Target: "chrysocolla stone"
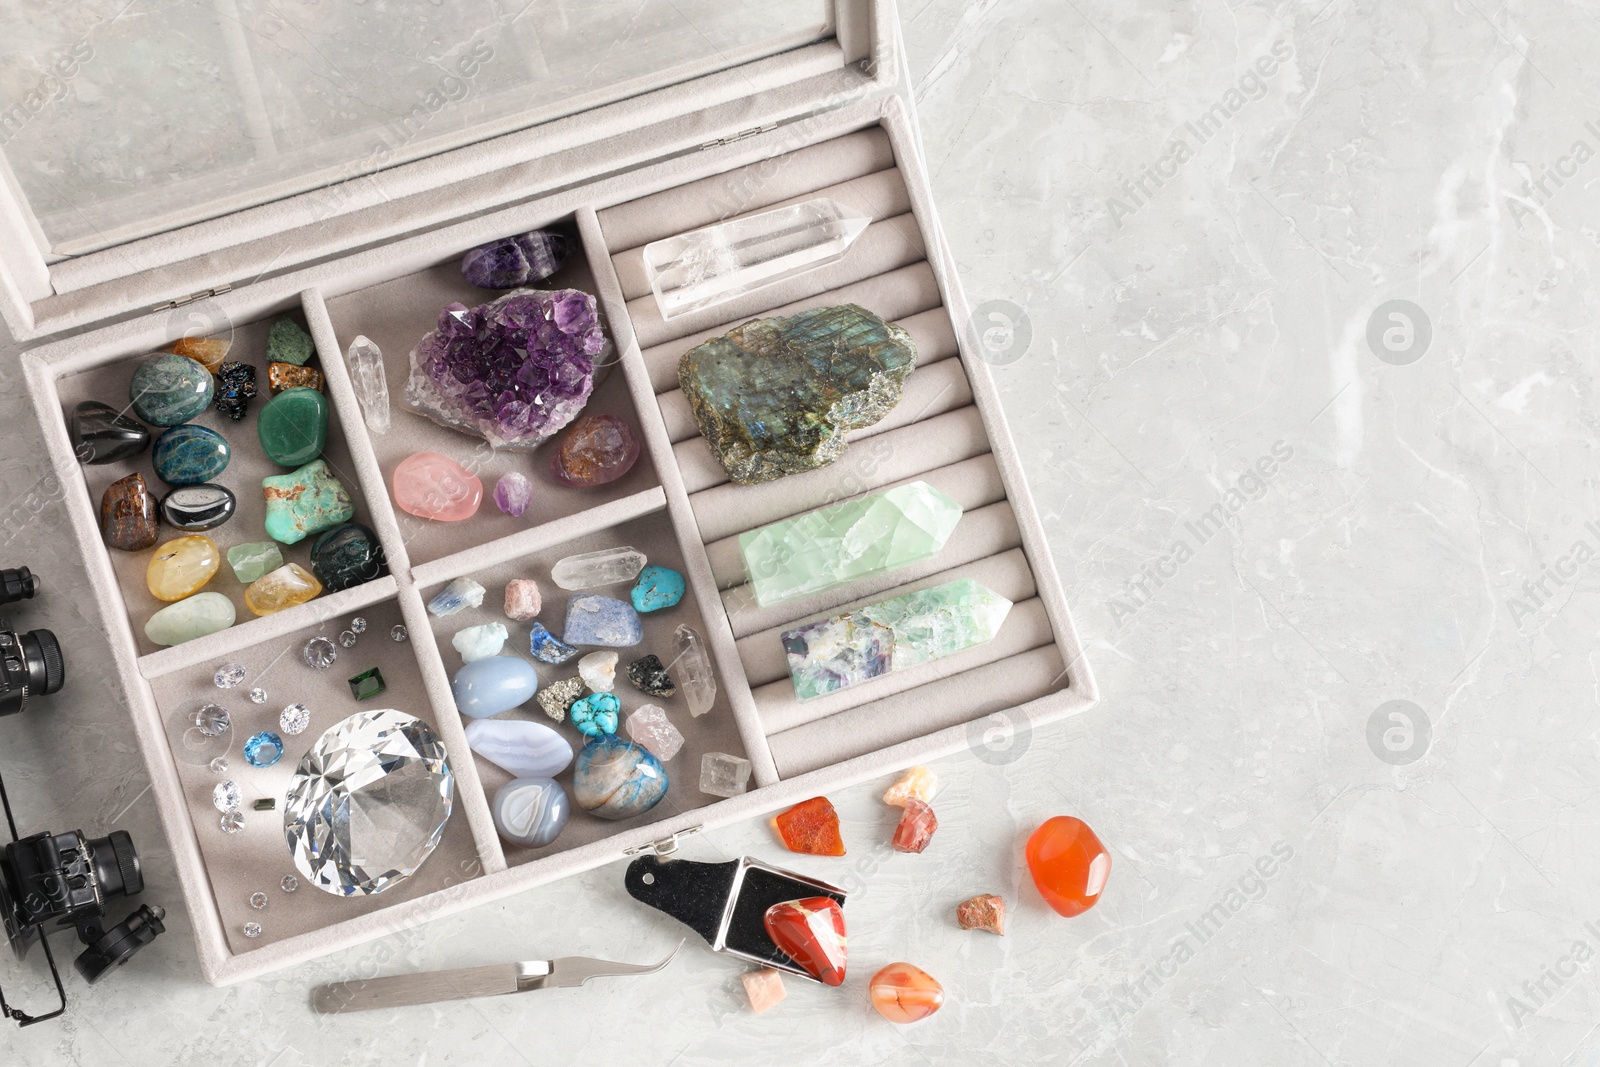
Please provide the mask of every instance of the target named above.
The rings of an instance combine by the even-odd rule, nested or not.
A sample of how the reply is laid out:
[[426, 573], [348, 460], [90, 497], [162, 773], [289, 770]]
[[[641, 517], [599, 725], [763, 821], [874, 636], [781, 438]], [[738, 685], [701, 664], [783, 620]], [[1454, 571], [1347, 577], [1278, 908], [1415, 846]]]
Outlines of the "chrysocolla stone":
[[138, 417], [153, 425], [168, 427], [182, 424], [202, 413], [211, 402], [214, 391], [214, 379], [196, 360], [177, 354], [159, 354], [146, 357], [134, 371], [129, 388], [130, 403]]
[[100, 510], [100, 524], [103, 537], [109, 547], [124, 551], [138, 551], [155, 544], [159, 534], [159, 523], [156, 499], [149, 491], [142, 474], [135, 472], [111, 484], [103, 493]]
[[142, 452], [150, 443], [150, 432], [137, 421], [105, 404], [95, 401], [84, 401], [75, 406], [70, 421], [70, 434], [76, 455], [80, 462], [92, 465], [130, 458]]
[[152, 457], [156, 473], [167, 484], [177, 486], [196, 485], [212, 481], [226, 469], [231, 457], [231, 447], [224, 436], [209, 428], [193, 424], [184, 424], [171, 427], [156, 437]]
[[268, 378], [269, 392], [275, 395], [293, 388], [309, 388], [320, 391], [324, 389], [324, 379], [320, 370], [307, 366], [300, 366], [283, 362], [273, 362], [268, 365]]
[[568, 712], [571, 723], [584, 735], [592, 737], [615, 733], [619, 723], [620, 702], [614, 694], [607, 692], [598, 692], [573, 702]]
[[452, 692], [459, 711], [464, 715], [473, 718], [486, 718], [514, 708], [533, 698], [538, 688], [537, 674], [531, 664], [519, 658], [507, 656], [492, 656], [465, 664], [452, 679]]
[[643, 641], [643, 628], [638, 614], [630, 604], [598, 594], [580, 593], [568, 599], [563, 634], [563, 638], [567, 643], [580, 646], [630, 647]]
[[147, 639], [158, 646], [172, 646], [214, 633], [233, 625], [236, 617], [235, 607], [229, 598], [218, 592], [200, 592], [183, 600], [170, 604], [153, 614], [143, 628]]
[[313, 541], [310, 553], [312, 571], [330, 592], [336, 592], [380, 578], [389, 573], [385, 552], [377, 536], [369, 527], [357, 522], [349, 522], [321, 534]]
[[199, 591], [215, 574], [220, 567], [221, 557], [216, 544], [209, 538], [201, 534], [192, 534], [171, 540], [159, 546], [147, 566], [146, 580], [149, 591], [157, 599], [168, 602], [180, 601]]
[[469, 607], [479, 607], [483, 602], [486, 591], [482, 585], [469, 577], [461, 577], [452, 581], [428, 602], [427, 609], [431, 614], [440, 617], [448, 616]]
[[404, 400], [411, 409], [449, 428], [486, 439], [493, 447], [528, 451], [563, 428], [577, 415], [592, 393], [594, 365], [610, 348], [600, 322], [594, 296], [567, 288], [557, 291], [516, 290], [490, 303], [472, 309], [455, 302], [441, 310], [436, 329], [425, 336], [411, 354], [411, 369]]
[[461, 264], [462, 277], [470, 284], [487, 289], [511, 289], [547, 278], [559, 269], [569, 254], [569, 243], [563, 235], [549, 231], [538, 230], [495, 240], [468, 250], [463, 257]]
[[204, 483], [195, 485], [180, 486], [171, 490], [160, 500], [160, 517], [169, 525], [185, 531], [205, 531], [221, 525], [229, 520], [236, 511], [237, 503], [232, 491], [219, 484]]
[[466, 723], [465, 734], [471, 751], [516, 777], [533, 777], [552, 778], [563, 772], [573, 760], [572, 747], [556, 730], [540, 722], [521, 720], [480, 719]]
[[906, 669], [987, 642], [997, 634], [1012, 605], [1010, 601], [971, 579], [962, 579], [910, 593], [784, 632], [782, 638], [797, 696], [804, 701], [895, 671]]
[[686, 590], [684, 576], [673, 569], [657, 565], [644, 567], [630, 593], [630, 599], [635, 609], [643, 614], [674, 606], [680, 602]]
[[573, 776], [573, 794], [578, 806], [596, 816], [611, 820], [627, 819], [644, 813], [656, 805], [666, 794], [668, 785], [667, 774], [660, 761], [642, 746], [611, 733], [593, 739], [581, 749], [576, 758]]
[[318, 457], [325, 445], [329, 414], [328, 402], [321, 392], [308, 388], [296, 388], [283, 391], [272, 397], [262, 408], [257, 419], [258, 438], [265, 454], [280, 466], [298, 467]]
[[469, 663], [492, 656], [498, 655], [503, 648], [508, 637], [508, 631], [502, 623], [492, 622], [462, 629], [452, 636], [452, 645], [461, 656], [464, 663]]
[[760, 606], [767, 607], [907, 566], [932, 557], [941, 550], [961, 519], [962, 509], [952, 498], [922, 480], [790, 518], [739, 535], [747, 578]]
[[571, 426], [551, 460], [551, 473], [561, 483], [575, 487], [593, 487], [616, 481], [632, 470], [640, 454], [640, 447], [636, 436], [627, 422], [618, 416], [603, 413], [580, 416]]
[[226, 553], [229, 564], [237, 580], [247, 585], [284, 565], [282, 555], [276, 543], [271, 541], [260, 541], [231, 546]]
[[264, 478], [262, 482], [266, 508], [265, 529], [269, 536], [284, 544], [294, 544], [313, 534], [323, 532], [350, 520], [355, 512], [349, 493], [333, 474], [324, 460], [318, 459], [291, 473]]
[[292, 319], [285, 317], [275, 321], [270, 328], [267, 341], [267, 355], [270, 362], [282, 362], [303, 366], [315, 352], [313, 339]]
[[915, 346], [906, 331], [855, 305], [811, 309], [788, 318], [756, 319], [690, 350], [680, 359], [678, 379], [708, 445], [734, 483], [752, 484], [823, 467], [837, 460], [847, 448], [846, 433], [877, 423], [894, 407], [915, 364]]
[[255, 368], [251, 365], [235, 361], [223, 362], [216, 372], [217, 384], [214, 405], [218, 411], [237, 421], [243, 418], [248, 409], [249, 402], [255, 398], [257, 393]]
[[492, 804], [492, 816], [497, 830], [508, 843], [527, 848], [536, 848], [553, 843], [566, 824], [571, 803], [561, 785], [547, 777], [518, 777], [498, 789]]
[[563, 664], [580, 654], [580, 650], [556, 637], [541, 623], [534, 621], [530, 628], [530, 654], [542, 662], [554, 665]]
[[677, 694], [677, 687], [670, 674], [657, 656], [650, 654], [628, 663], [626, 670], [627, 676], [632, 685], [641, 692], [658, 697], [669, 698]]

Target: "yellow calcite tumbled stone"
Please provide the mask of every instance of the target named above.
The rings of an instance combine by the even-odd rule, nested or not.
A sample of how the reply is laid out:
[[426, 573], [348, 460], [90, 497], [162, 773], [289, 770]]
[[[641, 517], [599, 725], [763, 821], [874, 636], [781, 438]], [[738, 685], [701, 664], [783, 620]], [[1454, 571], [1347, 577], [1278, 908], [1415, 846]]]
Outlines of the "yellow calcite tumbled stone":
[[323, 587], [316, 577], [296, 563], [289, 563], [270, 572], [249, 585], [245, 592], [246, 606], [257, 616], [268, 615], [311, 600], [323, 592]]
[[162, 601], [173, 602], [186, 598], [204, 587], [220, 568], [221, 554], [217, 546], [208, 536], [195, 534], [174, 539], [158, 546], [147, 568], [147, 585], [152, 595]]

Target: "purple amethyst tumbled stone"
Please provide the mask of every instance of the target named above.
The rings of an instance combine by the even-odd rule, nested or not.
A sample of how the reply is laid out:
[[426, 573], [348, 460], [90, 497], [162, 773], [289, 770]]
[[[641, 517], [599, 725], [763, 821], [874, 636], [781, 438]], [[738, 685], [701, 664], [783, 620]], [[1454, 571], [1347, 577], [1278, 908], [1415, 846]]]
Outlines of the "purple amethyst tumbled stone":
[[545, 279], [556, 272], [566, 260], [570, 250], [568, 240], [560, 234], [548, 231], [533, 231], [496, 240], [469, 250], [463, 257], [461, 268], [464, 279], [472, 285], [492, 289], [510, 289]]
[[486, 440], [494, 447], [528, 451], [569, 424], [586, 403], [593, 389], [595, 364], [610, 350], [593, 295], [570, 289], [551, 291], [520, 289], [473, 309], [454, 302], [441, 311], [436, 329], [425, 336], [411, 354], [411, 369], [405, 392], [406, 406], [442, 425]]

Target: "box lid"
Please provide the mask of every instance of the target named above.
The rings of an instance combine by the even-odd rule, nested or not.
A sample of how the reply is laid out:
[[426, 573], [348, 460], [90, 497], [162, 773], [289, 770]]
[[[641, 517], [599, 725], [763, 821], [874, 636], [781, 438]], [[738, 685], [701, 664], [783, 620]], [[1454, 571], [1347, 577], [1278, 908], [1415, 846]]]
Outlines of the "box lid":
[[313, 262], [767, 128], [890, 89], [899, 79], [893, 0], [442, 0], [385, 11], [377, 5], [253, 4], [243, 0], [178, 0], [149, 13], [130, 4], [111, 18], [16, 5], [0, 16], [0, 313], [18, 341], [47, 336], [183, 303]]

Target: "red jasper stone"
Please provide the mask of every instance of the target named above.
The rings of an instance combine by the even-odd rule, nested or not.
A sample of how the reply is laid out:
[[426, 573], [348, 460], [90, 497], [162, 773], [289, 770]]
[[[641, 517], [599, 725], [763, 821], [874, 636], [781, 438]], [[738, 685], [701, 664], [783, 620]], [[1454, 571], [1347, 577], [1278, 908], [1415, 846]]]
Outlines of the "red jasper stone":
[[811, 976], [830, 987], [844, 983], [847, 957], [846, 930], [842, 909], [833, 898], [818, 896], [775, 904], [766, 911], [763, 918], [765, 930], [775, 945]]
[[938, 826], [938, 821], [931, 806], [925, 802], [909, 796], [905, 801], [903, 814], [893, 835], [892, 846], [897, 851], [919, 853], [926, 848]]
[[846, 852], [840, 833], [839, 822], [836, 811], [826, 797], [816, 797], [800, 803], [773, 818], [773, 825], [785, 846], [794, 852], [828, 856], [844, 856]]
[[1029, 838], [1026, 848], [1027, 863], [1035, 885], [1050, 907], [1061, 915], [1069, 917], [1080, 914], [1096, 904], [1109, 878], [1111, 863], [1109, 852], [1087, 824], [1074, 817], [1058, 816], [1045, 821]]

